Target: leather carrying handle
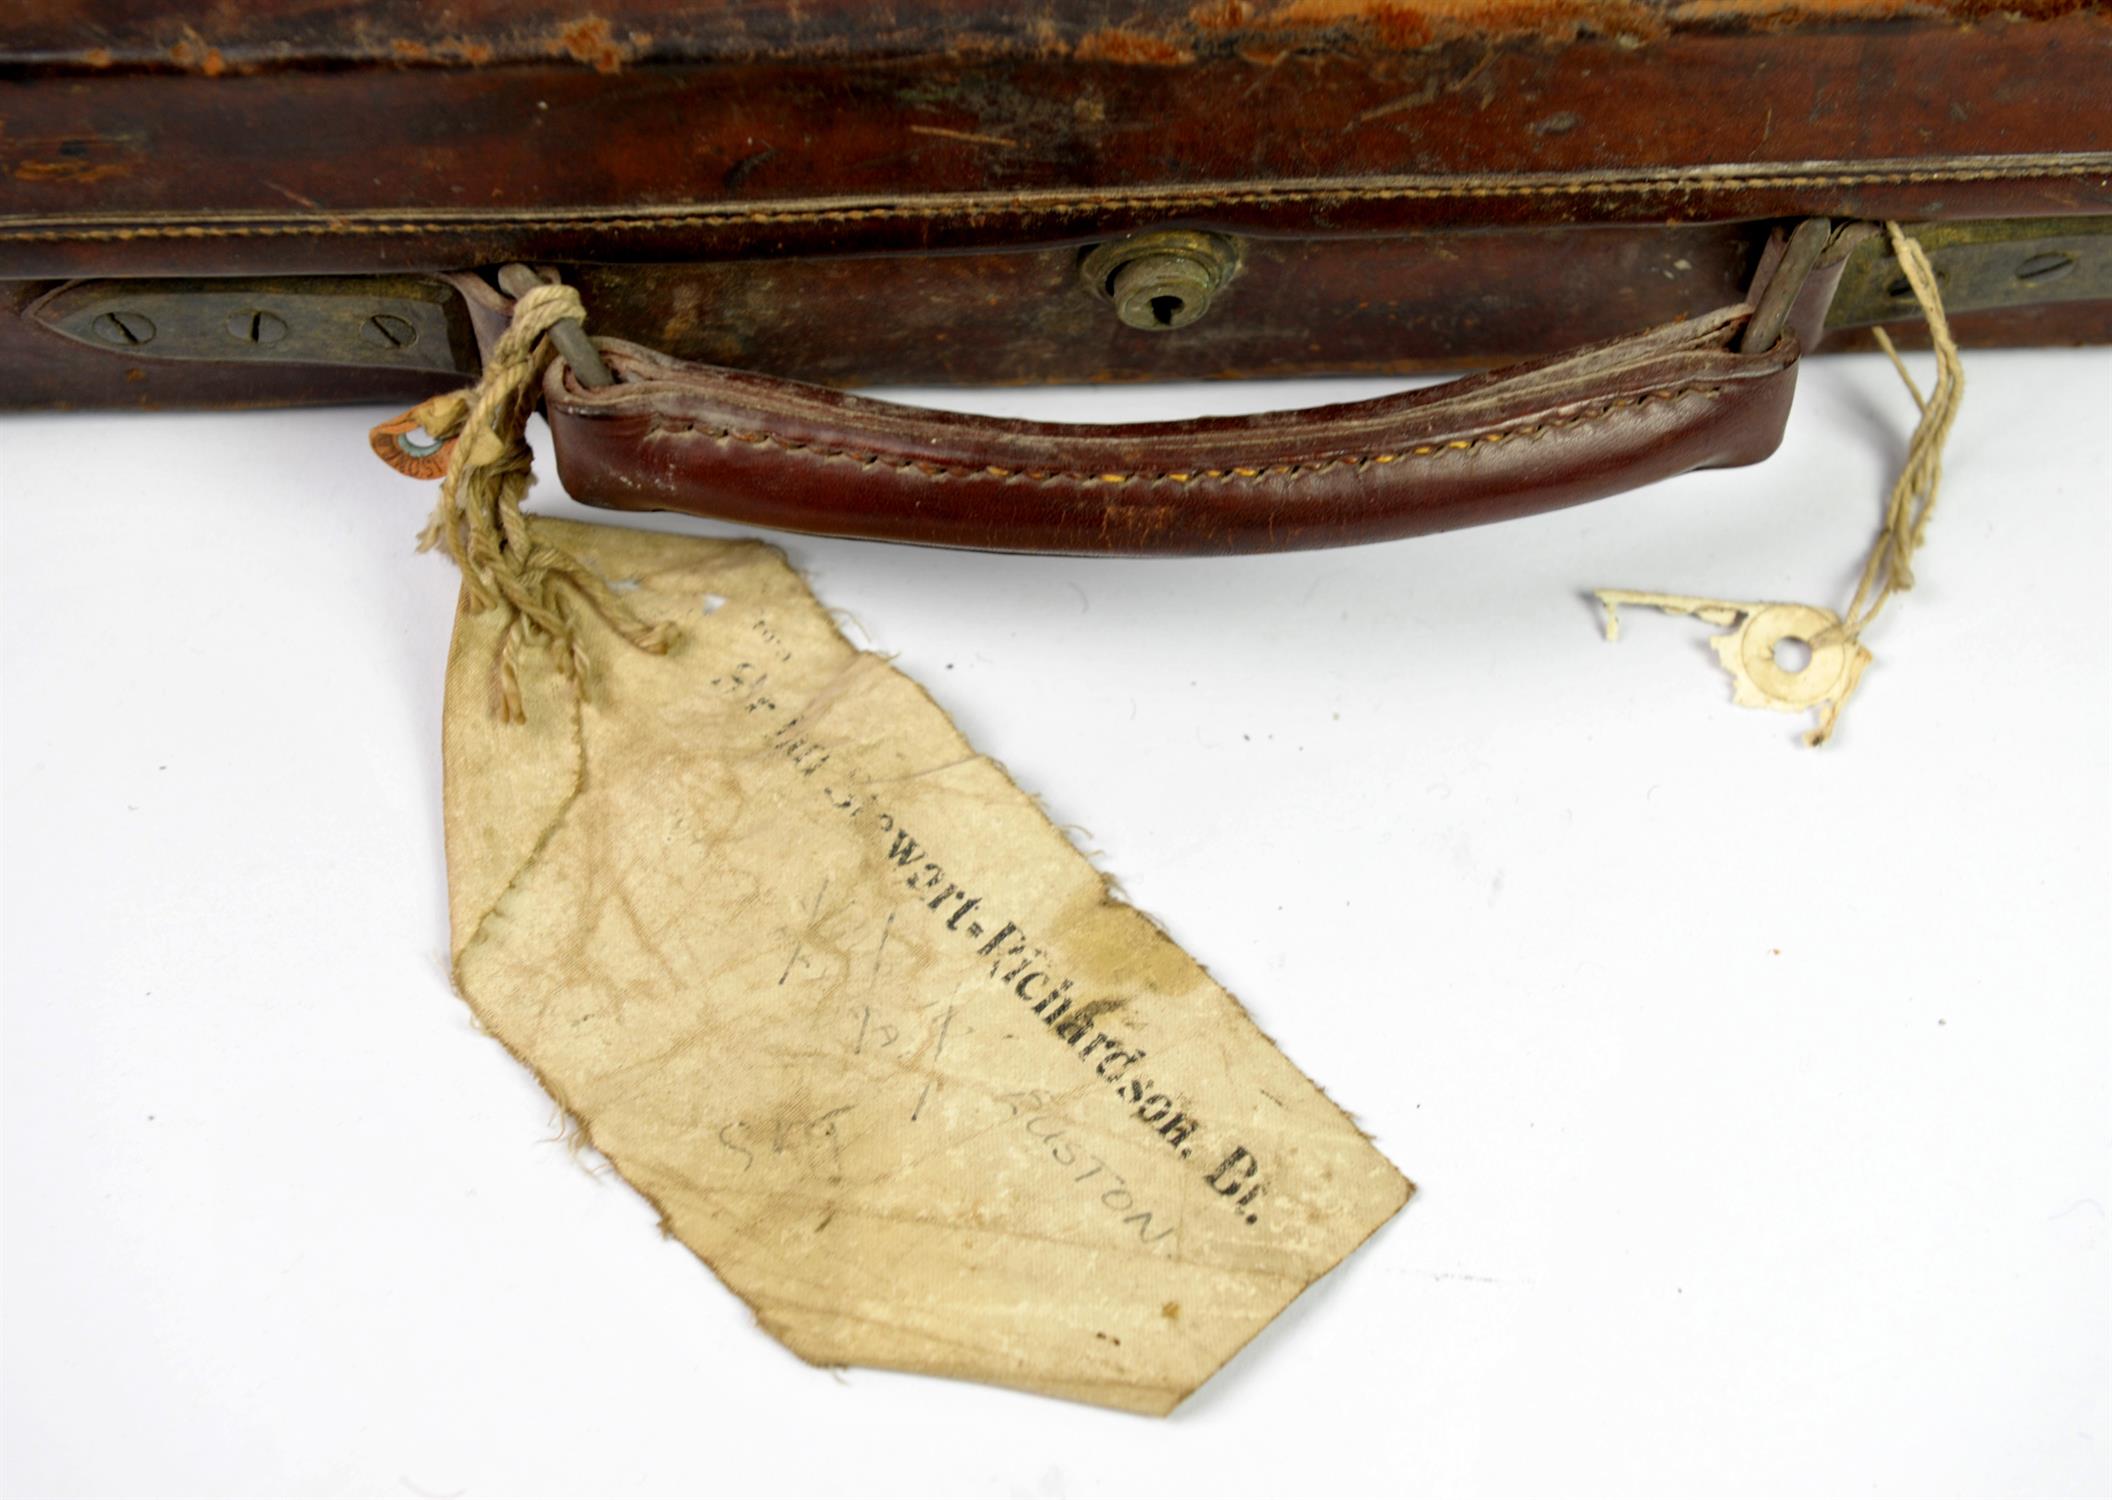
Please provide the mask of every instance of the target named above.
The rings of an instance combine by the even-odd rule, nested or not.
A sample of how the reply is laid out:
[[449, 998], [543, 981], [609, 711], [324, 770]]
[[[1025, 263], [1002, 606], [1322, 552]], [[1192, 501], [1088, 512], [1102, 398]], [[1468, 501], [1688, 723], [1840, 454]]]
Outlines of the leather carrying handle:
[[[792, 531], [997, 551], [1177, 555], [1287, 550], [1393, 539], [1519, 517], [1606, 496], [1697, 468], [1756, 463], [1781, 441], [1801, 352], [1817, 335], [1853, 234], [1809, 220], [1795, 236], [1772, 238], [1746, 302], [1679, 323], [1428, 389], [1349, 404], [1259, 415], [1131, 425], [1052, 425], [925, 410], [762, 375], [679, 361], [618, 340], [597, 340], [618, 383], [590, 390], [556, 362], [544, 392], [563, 486], [580, 502], [619, 509], [675, 511]], [[1781, 328], [1765, 349], [1757, 336], [1763, 323]]]

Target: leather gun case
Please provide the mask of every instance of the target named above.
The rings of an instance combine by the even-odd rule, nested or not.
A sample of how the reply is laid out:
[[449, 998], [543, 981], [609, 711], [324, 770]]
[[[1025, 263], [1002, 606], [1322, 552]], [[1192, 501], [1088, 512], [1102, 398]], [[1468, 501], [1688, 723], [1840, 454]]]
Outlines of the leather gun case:
[[[1779, 437], [1798, 358], [1815, 347], [1860, 347], [1879, 324], [1914, 342], [1920, 314], [1879, 223], [1898, 221], [1926, 248], [1962, 344], [2068, 343], [2112, 340], [2112, 9], [2080, 0], [1046, 0], [1037, 3], [597, 0], [592, 11], [536, 0], [301, 0], [182, 13], [126, 0], [16, 0], [0, 34], [0, 407], [242, 406], [415, 401], [471, 382], [508, 316], [497, 270], [522, 262], [577, 288], [616, 384], [598, 389], [560, 362], [544, 392], [567, 488], [588, 502], [724, 514], [777, 526], [968, 546], [1196, 552], [1361, 540], [1526, 513], [1703, 465], [1763, 458]], [[843, 394], [850, 385], [1142, 380], [1508, 368], [1385, 403], [1150, 427], [1057, 428], [932, 414]]]

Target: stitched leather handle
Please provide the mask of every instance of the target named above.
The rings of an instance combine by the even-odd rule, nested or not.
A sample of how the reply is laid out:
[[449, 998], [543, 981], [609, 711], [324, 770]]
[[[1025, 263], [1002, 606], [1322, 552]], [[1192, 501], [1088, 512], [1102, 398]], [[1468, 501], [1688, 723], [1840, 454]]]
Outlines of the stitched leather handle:
[[[618, 340], [597, 340], [618, 383], [588, 390], [555, 363], [544, 393], [563, 486], [581, 502], [620, 509], [677, 511], [785, 530], [986, 550], [1167, 555], [1285, 550], [1391, 539], [1523, 516], [1613, 494], [1693, 469], [1758, 462], [1780, 443], [1804, 340], [1817, 336], [1846, 248], [1815, 221], [1820, 257], [1788, 255], [1781, 235], [1768, 247], [1748, 301], [1687, 321], [1428, 389], [1350, 404], [1258, 415], [1135, 425], [1053, 425], [924, 410], [777, 378], [679, 361]], [[1749, 324], [1783, 322], [1765, 350], [1739, 348]]]

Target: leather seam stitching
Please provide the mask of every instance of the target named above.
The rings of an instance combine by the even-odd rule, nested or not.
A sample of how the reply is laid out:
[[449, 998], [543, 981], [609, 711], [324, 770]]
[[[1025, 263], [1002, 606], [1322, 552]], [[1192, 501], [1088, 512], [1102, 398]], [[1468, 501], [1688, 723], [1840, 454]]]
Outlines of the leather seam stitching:
[[1496, 445], [1515, 438], [1531, 438], [1604, 419], [1611, 414], [1652, 401], [1673, 401], [1693, 394], [1711, 398], [1721, 395], [1724, 386], [1695, 384], [1649, 392], [1580, 410], [1568, 417], [1498, 428], [1470, 437], [1409, 446], [1402, 449], [1305, 463], [1150, 471], [1089, 471], [943, 463], [786, 439], [774, 434], [652, 416], [646, 438], [698, 435], [718, 442], [733, 441], [823, 460], [850, 460], [865, 468], [882, 467], [931, 480], [993, 478], [1003, 481], [1118, 486], [1139, 482], [1187, 485], [1202, 481], [1251, 482], [1318, 475], [1344, 468], [1362, 470]]
[[2081, 177], [2112, 173], [2112, 164], [2096, 159], [2073, 162], [2043, 159], [1990, 167], [1909, 171], [1814, 173], [1757, 173], [1720, 177], [1646, 176], [1594, 178], [1582, 175], [1553, 182], [1508, 182], [1469, 178], [1453, 183], [1373, 187], [1253, 189], [1229, 193], [1112, 193], [1042, 201], [919, 203], [852, 208], [801, 208], [748, 211], [679, 211], [661, 215], [606, 215], [590, 209], [572, 217], [503, 216], [364, 221], [347, 213], [255, 224], [155, 223], [118, 227], [0, 228], [0, 243], [315, 236], [396, 236], [514, 230], [634, 230], [711, 228], [747, 224], [818, 224], [896, 218], [931, 221], [964, 216], [982, 218], [1000, 212], [1044, 213], [1131, 208], [1198, 208], [1447, 199], [1741, 191], [1774, 187], [1882, 186], [2031, 177]]

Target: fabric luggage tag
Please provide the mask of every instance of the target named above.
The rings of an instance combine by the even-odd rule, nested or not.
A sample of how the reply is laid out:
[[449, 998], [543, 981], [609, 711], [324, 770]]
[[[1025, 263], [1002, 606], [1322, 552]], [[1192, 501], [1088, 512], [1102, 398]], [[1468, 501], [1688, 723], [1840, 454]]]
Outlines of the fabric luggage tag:
[[504, 608], [475, 609], [466, 587], [449, 662], [444, 741], [447, 848], [456, 984], [480, 1021], [537, 1074], [591, 1142], [780, 1339], [807, 1360], [947, 1374], [1154, 1414], [1168, 1411], [1407, 1200], [1407, 1181], [1164, 931], [1110, 894], [1107, 881], [994, 762], [977, 754], [923, 690], [877, 655], [854, 649], [775, 548], [535, 519], [534, 534], [610, 585], [637, 621], [680, 641], [666, 655], [631, 649], [598, 617], [582, 619], [578, 644], [597, 674], [586, 694], [540, 650], [516, 661], [522, 723], [492, 711], [491, 671], [510, 624]]

